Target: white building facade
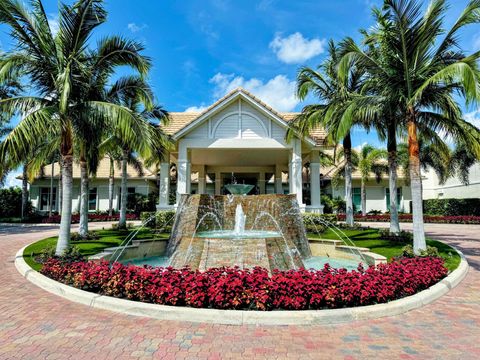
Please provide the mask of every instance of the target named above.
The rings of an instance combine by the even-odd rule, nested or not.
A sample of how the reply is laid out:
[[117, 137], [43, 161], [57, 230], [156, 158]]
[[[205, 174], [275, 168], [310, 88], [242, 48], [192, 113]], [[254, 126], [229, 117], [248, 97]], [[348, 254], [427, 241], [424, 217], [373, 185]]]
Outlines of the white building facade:
[[[325, 144], [326, 133], [321, 129], [314, 130], [306, 138], [294, 133], [290, 141], [285, 141], [289, 123], [298, 113], [279, 113], [245, 90], [239, 87], [200, 113], [170, 113], [170, 123], [162, 129], [172, 137], [175, 145], [158, 169], [146, 169], [141, 177], [132, 168], [128, 168], [128, 192], [147, 195], [152, 192], [158, 192], [158, 210], [175, 209], [182, 194], [205, 194], [218, 195], [229, 194], [224, 186], [235, 182], [255, 185], [249, 195], [264, 194], [295, 194], [301, 209], [308, 212], [323, 213], [321, 194], [344, 198], [344, 184], [332, 187], [331, 176], [335, 171], [334, 167], [322, 168], [320, 161], [320, 152], [332, 152], [332, 147]], [[50, 183], [51, 165], [46, 166], [42, 175], [31, 184], [30, 193], [33, 206], [40, 212], [47, 212], [50, 205], [50, 189], [53, 189], [52, 211], [58, 211], [57, 200], [60, 196], [58, 164], [54, 164], [53, 181]], [[90, 182], [89, 211], [108, 211], [109, 160], [105, 158], [101, 162], [98, 173]], [[366, 186], [367, 200], [367, 211], [373, 210], [385, 212], [389, 209], [388, 179], [376, 183], [373, 177]], [[403, 180], [403, 174], [399, 174], [399, 192], [397, 196], [400, 211], [408, 212], [410, 208], [410, 190]], [[78, 166], [74, 166], [73, 212], [78, 212], [80, 193], [80, 172]], [[353, 198], [356, 210], [360, 211], [360, 174], [353, 173]], [[120, 173], [116, 168], [115, 176], [113, 209], [118, 210], [120, 195]]]

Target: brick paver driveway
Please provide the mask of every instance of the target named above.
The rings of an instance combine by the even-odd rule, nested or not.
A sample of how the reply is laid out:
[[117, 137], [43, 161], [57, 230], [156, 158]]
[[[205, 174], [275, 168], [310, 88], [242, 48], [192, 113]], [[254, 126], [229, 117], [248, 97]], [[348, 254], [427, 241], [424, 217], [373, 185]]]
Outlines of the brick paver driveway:
[[[46, 237], [56, 232], [56, 227], [0, 228], [0, 359], [105, 359], [150, 358], [201, 359], [240, 358], [363, 359], [367, 358], [412, 359], [480, 359], [480, 226], [446, 225], [426, 225], [429, 235], [452, 244], [465, 253], [470, 264], [469, 273], [463, 283], [448, 294], [432, 304], [399, 316], [330, 326], [288, 326], [276, 327], [254, 326], [230, 326], [154, 320], [129, 316], [91, 308], [68, 301], [44, 291], [22, 278], [14, 266], [14, 256], [18, 249], [34, 240]], [[92, 227], [104, 226], [95, 223]]]

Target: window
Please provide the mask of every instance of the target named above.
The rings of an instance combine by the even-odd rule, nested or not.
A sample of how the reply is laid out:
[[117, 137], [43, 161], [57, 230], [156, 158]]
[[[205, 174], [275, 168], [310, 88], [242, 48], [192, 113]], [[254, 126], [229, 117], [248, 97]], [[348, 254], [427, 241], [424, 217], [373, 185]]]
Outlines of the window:
[[[400, 209], [401, 200], [402, 196], [402, 189], [403, 188], [399, 187], [397, 189], [397, 209]], [[390, 211], [390, 192], [389, 188], [386, 188], [386, 205], [387, 211]]]
[[97, 188], [90, 188], [89, 190], [88, 205], [88, 209], [89, 211], [93, 211], [97, 210]]
[[[42, 211], [49, 211], [50, 209], [49, 205], [50, 203], [50, 187], [44, 187], [40, 188], [40, 205], [39, 210]], [[56, 207], [56, 189], [54, 186], [53, 190], [52, 203], [52, 209], [53, 211]]]
[[353, 199], [354, 211], [360, 211], [361, 209], [361, 188], [354, 188], [352, 189]]
[[135, 187], [128, 187], [127, 190], [127, 195], [134, 194], [135, 194]]

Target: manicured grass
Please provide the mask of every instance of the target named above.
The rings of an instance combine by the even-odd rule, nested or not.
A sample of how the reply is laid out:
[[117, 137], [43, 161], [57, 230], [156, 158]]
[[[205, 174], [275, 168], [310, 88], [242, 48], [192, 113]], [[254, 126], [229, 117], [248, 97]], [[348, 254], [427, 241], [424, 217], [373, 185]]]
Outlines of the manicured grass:
[[[376, 229], [368, 229], [366, 230], [343, 230], [344, 233], [354, 242], [355, 246], [368, 248], [373, 252], [385, 256], [389, 260], [402, 254], [402, 248], [409, 243], [381, 239], [380, 232]], [[457, 268], [461, 260], [459, 255], [453, 248], [446, 244], [435, 240], [427, 239], [427, 245], [435, 247], [439, 250], [440, 255], [444, 258], [446, 267], [450, 270]], [[335, 232], [328, 228], [327, 231], [319, 235], [311, 233], [307, 234], [309, 238], [339, 239]]]
[[18, 217], [11, 217], [9, 218], [0, 218], [0, 223], [20, 223], [22, 222], [22, 218]]
[[[116, 230], [111, 229], [95, 231], [97, 232], [100, 238], [96, 240], [72, 241], [71, 244], [77, 247], [82, 255], [86, 256], [90, 256], [100, 252], [106, 248], [120, 245], [122, 242], [130, 232], [135, 230]], [[58, 237], [52, 237], [41, 240], [30, 245], [24, 250], [24, 258], [28, 265], [38, 271], [43, 266], [35, 261], [35, 257], [41, 254], [44, 249], [55, 247], [57, 242]], [[169, 238], [169, 234], [155, 234], [149, 229], [143, 229], [136, 235], [135, 239]]]

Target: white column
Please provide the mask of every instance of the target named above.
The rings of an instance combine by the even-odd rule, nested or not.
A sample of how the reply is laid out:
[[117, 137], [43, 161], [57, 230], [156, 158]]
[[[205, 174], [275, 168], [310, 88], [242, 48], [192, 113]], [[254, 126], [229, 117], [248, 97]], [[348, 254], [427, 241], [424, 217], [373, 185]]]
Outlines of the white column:
[[220, 172], [216, 172], [215, 175], [215, 195], [220, 195], [221, 189], [221, 174]]
[[304, 208], [303, 199], [302, 176], [302, 163], [301, 146], [301, 142], [299, 139], [295, 139], [291, 142], [293, 146], [290, 158], [289, 177], [290, 189], [290, 193], [296, 194], [297, 200], [301, 208]]
[[164, 209], [169, 207], [169, 203], [170, 181], [170, 161], [169, 163], [170, 155], [166, 153], [165, 157], [166, 159], [160, 165], [160, 173], [159, 196], [159, 203], [157, 207], [159, 209]]
[[188, 149], [180, 140], [179, 148], [177, 170], [177, 199], [176, 203], [179, 204], [181, 194], [188, 194], [190, 185], [191, 178], [190, 171], [190, 163], [188, 157]]
[[277, 164], [276, 163], [275, 170], [275, 190], [276, 194], [283, 194], [282, 174], [282, 167]]
[[190, 157], [187, 158], [189, 159], [186, 164], [187, 169], [186, 180], [186, 194], [191, 194], [191, 166]]
[[320, 177], [320, 159], [318, 151], [312, 151], [310, 157], [310, 181], [311, 203], [311, 212], [323, 213], [323, 207], [321, 204], [321, 200]]
[[200, 165], [198, 169], [198, 193], [201, 194], [205, 194], [206, 192], [206, 182], [205, 165]]
[[266, 192], [265, 176], [265, 172], [260, 172], [259, 175], [259, 190], [260, 194], [265, 194]]

